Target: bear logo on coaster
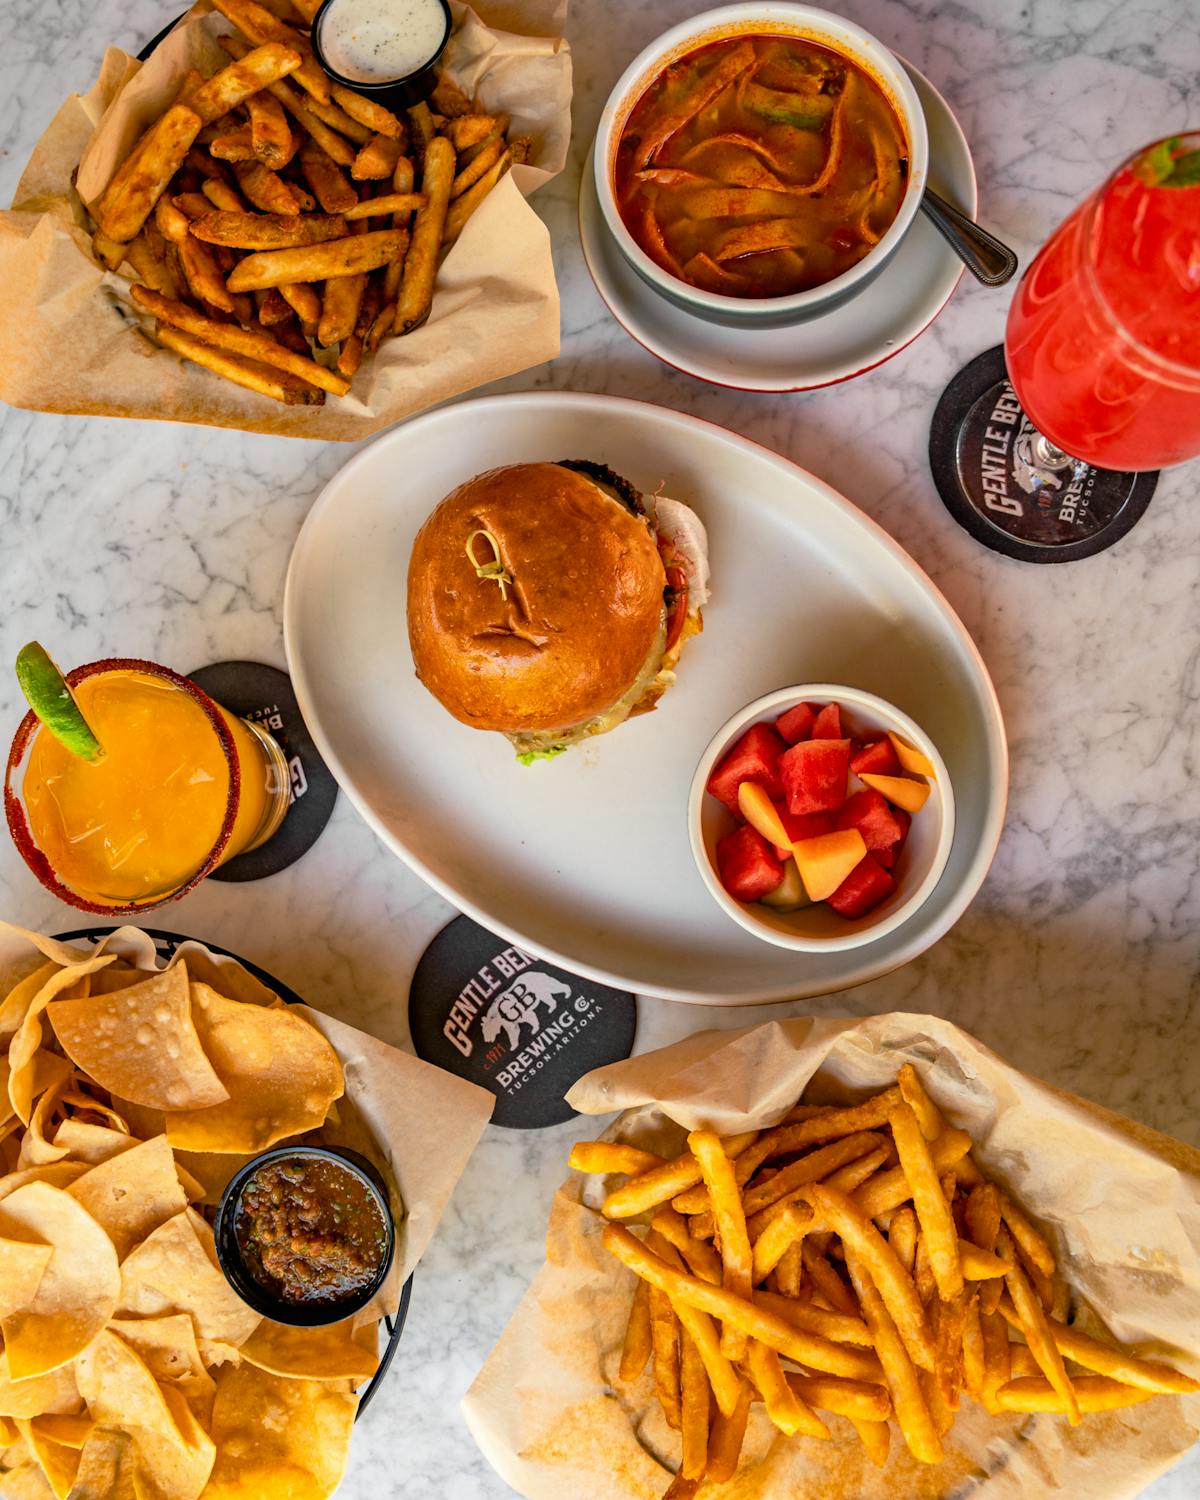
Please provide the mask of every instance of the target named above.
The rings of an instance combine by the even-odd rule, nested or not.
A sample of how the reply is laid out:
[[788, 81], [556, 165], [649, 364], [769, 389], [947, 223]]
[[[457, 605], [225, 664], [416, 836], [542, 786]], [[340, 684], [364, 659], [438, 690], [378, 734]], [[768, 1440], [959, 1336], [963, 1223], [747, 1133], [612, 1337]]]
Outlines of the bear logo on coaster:
[[635, 996], [571, 974], [503, 940], [462, 916], [439, 932], [418, 963], [409, 995], [409, 1025], [418, 1056], [493, 1091], [497, 1100], [493, 1123], [515, 1128], [538, 1128], [568, 1120], [576, 1113], [564, 1102], [565, 1093], [583, 1073], [630, 1055], [636, 1026]]

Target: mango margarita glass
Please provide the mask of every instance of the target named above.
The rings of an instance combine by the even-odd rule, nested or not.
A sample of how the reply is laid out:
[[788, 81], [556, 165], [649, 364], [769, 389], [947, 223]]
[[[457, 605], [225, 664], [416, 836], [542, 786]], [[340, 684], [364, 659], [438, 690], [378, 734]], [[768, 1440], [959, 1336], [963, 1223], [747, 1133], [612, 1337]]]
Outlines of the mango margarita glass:
[[288, 769], [281, 749], [263, 729], [224, 710], [189, 680], [161, 666], [139, 660], [111, 659], [79, 667], [65, 677], [104, 754], [92, 763], [73, 753], [30, 712], [20, 724], [10, 752], [5, 785], [6, 816], [16, 845], [39, 881], [66, 902], [82, 910], [109, 914], [142, 911], [178, 898], [224, 862], [265, 842], [279, 829], [291, 800]]

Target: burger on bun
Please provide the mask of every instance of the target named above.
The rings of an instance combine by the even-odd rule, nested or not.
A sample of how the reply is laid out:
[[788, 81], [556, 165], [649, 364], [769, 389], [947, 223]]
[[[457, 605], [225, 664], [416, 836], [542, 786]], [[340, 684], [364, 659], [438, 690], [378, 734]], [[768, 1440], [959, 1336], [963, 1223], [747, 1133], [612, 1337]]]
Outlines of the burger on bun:
[[470, 727], [504, 733], [525, 762], [556, 755], [587, 737], [614, 729], [629, 717], [652, 709], [672, 681], [684, 642], [702, 629], [702, 609], [708, 597], [707, 541], [703, 524], [685, 504], [644, 494], [604, 466], [581, 460], [517, 464], [494, 469], [465, 482], [442, 501], [416, 536], [409, 567], [407, 605], [409, 635], [417, 676], [450, 713]]

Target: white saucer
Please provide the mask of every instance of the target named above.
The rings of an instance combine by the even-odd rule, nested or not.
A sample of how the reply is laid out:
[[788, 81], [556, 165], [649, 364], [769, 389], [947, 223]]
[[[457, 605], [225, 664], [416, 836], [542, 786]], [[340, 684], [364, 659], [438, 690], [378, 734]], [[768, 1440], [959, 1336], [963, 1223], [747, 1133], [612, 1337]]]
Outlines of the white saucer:
[[[584, 256], [596, 288], [615, 318], [637, 342], [670, 366], [712, 383], [739, 389], [776, 392], [803, 391], [843, 381], [874, 368], [902, 350], [933, 322], [954, 292], [964, 267], [925, 217], [920, 214], [889, 264], [870, 286], [843, 307], [792, 328], [765, 330], [736, 330], [711, 324], [666, 302], [647, 286], [622, 256], [601, 216], [589, 153], [582, 180], [579, 202], [579, 228]], [[902, 59], [926, 111], [930, 150], [930, 185], [973, 217], [977, 209], [977, 187], [970, 149], [955, 116], [936, 88], [911, 64]]]

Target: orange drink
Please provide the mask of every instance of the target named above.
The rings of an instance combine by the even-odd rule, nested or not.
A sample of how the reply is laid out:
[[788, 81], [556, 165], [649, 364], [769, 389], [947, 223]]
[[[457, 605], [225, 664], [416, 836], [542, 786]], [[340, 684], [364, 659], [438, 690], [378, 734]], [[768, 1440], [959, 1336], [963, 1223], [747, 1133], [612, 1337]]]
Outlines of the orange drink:
[[41, 881], [68, 903], [87, 910], [110, 912], [141, 910], [178, 897], [222, 863], [266, 841], [279, 828], [291, 799], [287, 764], [276, 742], [259, 726], [228, 713], [188, 680], [158, 665], [134, 660], [108, 660], [80, 668], [65, 678], [103, 753], [93, 761], [74, 753], [31, 713], [21, 724], [10, 754], [5, 792], [8, 823], [22, 855]]

